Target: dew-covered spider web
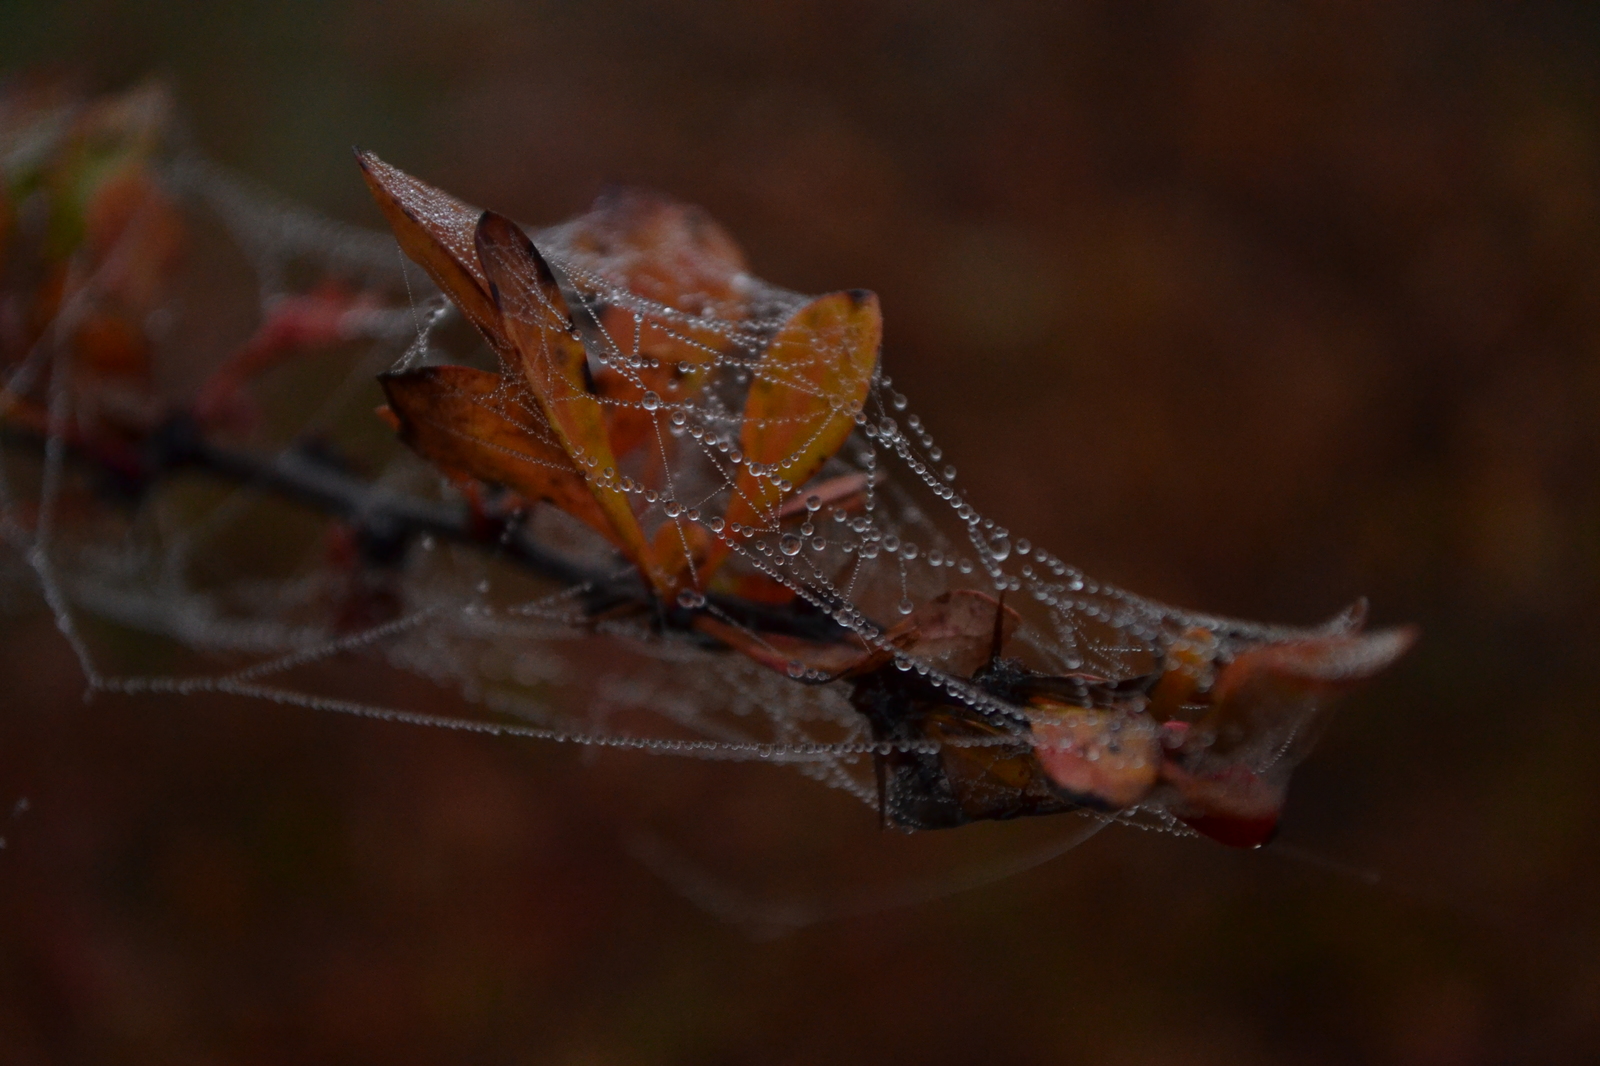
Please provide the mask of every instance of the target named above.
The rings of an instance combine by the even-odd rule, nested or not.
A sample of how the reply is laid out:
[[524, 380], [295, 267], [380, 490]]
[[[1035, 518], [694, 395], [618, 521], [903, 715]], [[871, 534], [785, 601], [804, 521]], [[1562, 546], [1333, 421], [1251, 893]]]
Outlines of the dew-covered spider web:
[[[428, 726], [692, 758], [780, 763], [875, 808], [886, 800], [877, 757], [957, 748], [1014, 750], [1031, 711], [975, 679], [995, 649], [1033, 674], [1138, 695], [1200, 632], [1214, 649], [1290, 640], [1305, 633], [1178, 611], [1095, 580], [970, 503], [955, 465], [894, 382], [893, 328], [860, 401], [840, 402], [818, 368], [845, 358], [837, 332], [788, 329], [812, 299], [749, 276], [737, 249], [701, 212], [649, 194], [614, 191], [578, 220], [528, 232], [566, 297], [616, 455], [591, 477], [625, 502], [657, 558], [686, 563], [654, 586], [622, 547], [572, 510], [440, 472], [372, 412], [387, 399], [376, 378], [458, 366], [498, 375], [492, 390], [449, 393], [549, 449], [561, 446], [519, 366], [383, 232], [329, 220], [280, 199], [160, 135], [136, 157], [147, 182], [99, 247], [91, 237], [59, 260], [63, 294], [43, 323], [6, 332], [7, 445], [0, 466], [0, 529], [9, 548], [5, 599], [21, 604], [30, 585], [48, 605], [93, 694], [208, 692]], [[83, 104], [57, 103], [0, 121], [0, 162], [11, 188], [14, 250], [50, 231], [50, 166], [90, 117]], [[751, 391], [776, 384], [817, 394], [813, 410], [852, 419], [844, 443], [802, 484], [741, 451], [751, 432]], [[982, 729], [886, 733], [863, 716], [841, 662], [853, 654], [989, 724]], [[461, 714], [348, 699], [326, 682], [350, 655], [366, 656], [459, 694]], [[942, 601], [995, 611], [995, 641], [902, 639], [908, 622]], [[1262, 773], [1300, 757], [1309, 738], [1309, 712], [1237, 745], [1227, 756]], [[1089, 817], [1186, 832], [1160, 788], [1124, 805], [1088, 804]], [[127, 309], [145, 358], [133, 372], [107, 357], [97, 329], [111, 306]], [[43, 271], [7, 265], [10, 292], [37, 293]], [[496, 444], [506, 462], [543, 461], [514, 445]], [[769, 416], [793, 421], [799, 449], [813, 430], [793, 412]], [[448, 435], [459, 431], [424, 419], [412, 429]], [[182, 661], [183, 670], [149, 672], [150, 661]], [[1000, 596], [1016, 621], [1000, 625]], [[713, 578], [700, 563], [723, 555]]]

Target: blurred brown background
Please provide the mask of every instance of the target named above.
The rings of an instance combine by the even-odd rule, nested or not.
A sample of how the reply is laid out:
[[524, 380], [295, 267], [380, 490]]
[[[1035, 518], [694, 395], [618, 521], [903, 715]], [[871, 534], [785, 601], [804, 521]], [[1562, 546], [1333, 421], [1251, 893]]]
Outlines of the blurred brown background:
[[[984, 825], [911, 839], [879, 836], [870, 811], [782, 770], [579, 753], [219, 700], [82, 700], [76, 668], [41, 608], [10, 618], [0, 638], [0, 1059], [14, 1063], [1403, 1062], [1591, 1061], [1600, 1056], [1600, 826], [1594, 652], [1600, 541], [1600, 11], [1593, 4], [1370, 3], [742, 4], [346, 2], [127, 3], [11, 0], [0, 9], [0, 66], [65, 66], [107, 90], [155, 72], [172, 78], [202, 149], [288, 195], [347, 220], [379, 225], [347, 152], [355, 141], [467, 198], [539, 224], [580, 211], [605, 181], [646, 183], [705, 206], [740, 238], [760, 275], [806, 292], [867, 285], [883, 297], [889, 372], [943, 442], [982, 509], [1100, 577], [1169, 601], [1245, 616], [1311, 622], [1365, 592], [1381, 622], [1418, 621], [1425, 640], [1397, 672], [1347, 704], [1294, 784], [1281, 844], [1256, 853], [1115, 829], [1036, 871], [970, 893], [758, 942], [698, 910], [630, 855], [629, 842], [651, 832], [742, 890], [775, 897], [837, 893], [961, 871], [1046, 844], [1070, 824]], [[374, 702], [403, 702], [414, 683], [370, 670], [347, 683]]]

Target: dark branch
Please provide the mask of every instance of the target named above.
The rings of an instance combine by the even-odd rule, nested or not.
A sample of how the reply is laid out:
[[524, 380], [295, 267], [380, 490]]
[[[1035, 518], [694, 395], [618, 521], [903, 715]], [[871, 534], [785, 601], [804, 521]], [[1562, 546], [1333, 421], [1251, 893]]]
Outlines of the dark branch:
[[[660, 602], [636, 573], [605, 573], [580, 564], [543, 545], [523, 529], [520, 512], [490, 513], [459, 503], [428, 500], [376, 486], [351, 472], [337, 457], [313, 445], [299, 445], [270, 456], [224, 447], [206, 440], [192, 418], [180, 414], [163, 423], [137, 452], [70, 442], [68, 455], [99, 473], [120, 495], [135, 499], [163, 479], [181, 471], [193, 471], [269, 493], [345, 523], [357, 531], [370, 565], [400, 566], [411, 543], [425, 536], [482, 550], [552, 582], [582, 588], [584, 610], [592, 616], [632, 606], [651, 613], [664, 629], [695, 634], [690, 623], [696, 611]], [[845, 640], [849, 632], [827, 615], [803, 603], [781, 607], [722, 594], [708, 594], [708, 605], [750, 628], [828, 642]], [[24, 428], [0, 424], [0, 443], [42, 452], [44, 437]]]

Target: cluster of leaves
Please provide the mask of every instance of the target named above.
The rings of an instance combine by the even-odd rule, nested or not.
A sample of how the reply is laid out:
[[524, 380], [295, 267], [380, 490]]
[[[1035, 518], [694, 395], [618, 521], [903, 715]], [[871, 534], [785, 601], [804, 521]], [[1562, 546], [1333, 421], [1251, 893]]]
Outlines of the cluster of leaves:
[[[584, 621], [644, 617], [658, 631], [746, 657], [803, 685], [842, 685], [871, 732], [878, 807], [885, 824], [916, 830], [1063, 811], [1154, 812], [1228, 844], [1258, 846], [1274, 833], [1289, 776], [1330, 698], [1383, 669], [1410, 646], [1411, 630], [1362, 634], [1360, 608], [1315, 631], [1282, 630], [1184, 614], [1121, 594], [1125, 621], [1060, 600], [1023, 568], [1058, 627], [1136, 632], [1139, 651], [1108, 669], [1073, 669], [1027, 657], [1028, 621], [1003, 598], [1022, 586], [998, 567], [1009, 551], [979, 546], [992, 585], [975, 589], [936, 569], [943, 586], [914, 604], [899, 557], [900, 619], [885, 625], [852, 590], [875, 539], [830, 556], [814, 523], [825, 515], [867, 531], [882, 471], [843, 455], [853, 436], [894, 438], [867, 413], [888, 391], [879, 363], [883, 321], [876, 296], [856, 289], [805, 299], [753, 279], [735, 242], [702, 212], [651, 193], [615, 192], [557, 231], [551, 251], [506, 217], [474, 208], [364, 152], [357, 157], [368, 186], [402, 247], [487, 342], [496, 367], [404, 364], [379, 378], [388, 402], [380, 411], [402, 440], [453, 484], [465, 502], [459, 516], [411, 503], [381, 510], [368, 487], [340, 472], [248, 458], [215, 445], [256, 419], [248, 384], [278, 361], [359, 335], [386, 306], [385, 297], [332, 281], [270, 299], [256, 332], [176, 400], [158, 386], [157, 336], [186, 239], [183, 217], [160, 168], [171, 112], [165, 93], [155, 88], [88, 104], [45, 91], [7, 96], [0, 114], [5, 179], [0, 185], [0, 414], [9, 433], [60, 444], [98, 472], [138, 491], [178, 465], [197, 466], [307, 501], [389, 547], [329, 555], [350, 573], [403, 561], [408, 542], [434, 532], [528, 562], [548, 576], [585, 587]], [[530, 510], [552, 506], [611, 548], [624, 564], [621, 577], [572, 569], [513, 536]], [[955, 510], [976, 532], [981, 517], [963, 502]], [[701, 431], [715, 421], [715, 449]], [[8, 531], [30, 520], [10, 513]]]
[[[1386, 667], [1411, 644], [1410, 630], [1362, 635], [1359, 607], [1319, 632], [1262, 640], [1224, 626], [1191, 625], [1166, 637], [1154, 670], [1126, 678], [1040, 672], [1003, 655], [1019, 615], [982, 591], [955, 588], [926, 602], [892, 627], [863, 623], [801, 636], [782, 623], [732, 620], [707, 594], [738, 593], [804, 612], [796, 587], [758, 571], [728, 574], [723, 566], [742, 539], [765, 531], [799, 545], [796, 527], [820, 509], [849, 510], [869, 486], [861, 473], [818, 478], [857, 424], [876, 376], [882, 322], [875, 296], [855, 290], [803, 302], [765, 332], [748, 370], [733, 474], [721, 515], [677, 505], [663, 421], [695, 408], [717, 379], [706, 370], [730, 354], [728, 331], [696, 330], [694, 315], [735, 323], [752, 317], [742, 258], [731, 240], [695, 210], [646, 194], [615, 195], [564, 228], [567, 248], [604, 249], [608, 285], [644, 297], [653, 311], [579, 299], [573, 282], [511, 220], [473, 208], [364, 152], [358, 156], [369, 186], [407, 254], [427, 271], [496, 352], [499, 370], [441, 365], [386, 374], [387, 415], [406, 443], [476, 497], [501, 489], [560, 508], [608, 540], [640, 573], [640, 598], [609, 609], [673, 613], [675, 620], [801, 682], [844, 683], [883, 747], [873, 755], [884, 822], [915, 829], [1078, 809], [1121, 811], [1156, 804], [1204, 834], [1235, 845], [1259, 846], [1275, 831], [1294, 748], [1307, 745], [1306, 728], [1327, 698]], [[634, 497], [664, 505], [665, 521], [647, 533]], [[1262, 758], [1260, 740], [1275, 737], [1277, 750]], [[916, 663], [939, 662], [933, 681]], [[631, 352], [625, 366], [606, 353]]]
[[176, 206], [157, 181], [153, 165], [169, 120], [168, 98], [157, 87], [83, 105], [55, 83], [44, 83], [0, 98], [0, 143], [7, 147], [0, 193], [0, 366], [8, 372], [0, 410], [9, 422], [44, 432], [50, 419], [42, 391], [36, 387], [45, 349], [69, 351], [79, 383], [70, 425], [58, 427], [76, 445], [94, 448], [101, 461], [114, 467], [130, 465], [126, 446], [149, 428], [156, 405], [149, 323], [167, 301], [184, 242], [184, 225]]
[[[86, 100], [64, 81], [43, 79], [14, 85], [0, 97], [0, 368], [7, 376], [0, 411], [12, 425], [59, 437], [71, 448], [133, 483], [143, 479], [148, 461], [139, 448], [180, 410], [204, 433], [237, 432], [257, 417], [244, 387], [255, 377], [290, 354], [326, 346], [361, 333], [362, 316], [377, 309], [378, 298], [336, 281], [273, 298], [256, 333], [176, 404], [169, 393], [190, 391], [190, 384], [163, 380], [158, 352], [168, 326], [177, 278], [190, 242], [184, 213], [164, 171], [171, 154], [173, 106], [167, 90], [157, 82], [115, 97]], [[62, 366], [61, 380], [70, 381], [68, 410], [52, 421], [44, 381]]]

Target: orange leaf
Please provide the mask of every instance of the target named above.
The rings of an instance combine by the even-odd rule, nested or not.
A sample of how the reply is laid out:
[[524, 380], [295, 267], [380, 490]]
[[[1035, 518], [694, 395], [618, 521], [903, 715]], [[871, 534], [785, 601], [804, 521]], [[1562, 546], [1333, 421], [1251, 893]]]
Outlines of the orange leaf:
[[478, 258], [489, 281], [491, 295], [520, 361], [524, 378], [574, 467], [583, 477], [625, 553], [659, 592], [671, 592], [672, 581], [657, 565], [626, 494], [621, 489], [602, 407], [592, 392], [585, 348], [579, 338], [577, 324], [549, 264], [514, 221], [487, 211], [478, 222], [476, 241]]
[[513, 393], [506, 380], [497, 373], [459, 366], [439, 366], [382, 375], [380, 380], [398, 423], [401, 439], [421, 456], [448, 472], [466, 475], [510, 488], [529, 500], [541, 500], [557, 506], [616, 542], [617, 535], [536, 406]]
[[406, 255], [422, 267], [499, 354], [506, 355], [509, 348], [501, 323], [501, 316], [491, 296], [489, 280], [477, 258], [475, 235], [480, 212], [438, 189], [382, 161], [374, 153], [357, 150], [356, 157], [372, 195], [385, 216]]

